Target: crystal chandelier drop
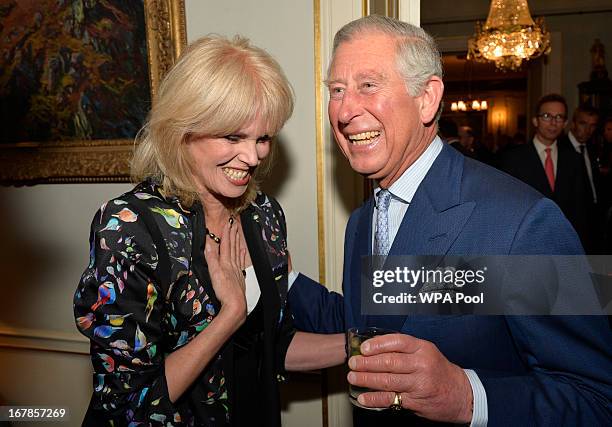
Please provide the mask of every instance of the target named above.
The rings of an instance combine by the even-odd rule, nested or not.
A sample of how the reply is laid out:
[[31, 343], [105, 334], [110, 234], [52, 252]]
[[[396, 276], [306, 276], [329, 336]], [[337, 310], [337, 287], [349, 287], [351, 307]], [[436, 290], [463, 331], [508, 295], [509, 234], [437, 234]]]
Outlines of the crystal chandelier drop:
[[467, 58], [482, 62], [493, 61], [498, 69], [505, 70], [517, 70], [521, 65], [523, 60], [529, 60], [550, 52], [550, 34], [545, 28], [543, 18], [537, 18], [535, 22], [531, 16], [528, 5], [527, 0], [492, 0], [488, 16], [484, 28], [479, 21], [476, 25], [476, 33], [468, 42], [468, 53]]

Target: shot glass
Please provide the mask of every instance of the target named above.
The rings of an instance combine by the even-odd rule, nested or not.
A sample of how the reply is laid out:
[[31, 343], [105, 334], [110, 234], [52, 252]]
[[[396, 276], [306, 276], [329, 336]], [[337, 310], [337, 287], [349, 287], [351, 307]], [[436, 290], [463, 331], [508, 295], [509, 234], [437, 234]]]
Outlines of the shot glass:
[[[349, 357], [361, 355], [361, 351], [360, 347], [362, 343], [368, 339], [381, 335], [389, 334], [398, 332], [392, 330], [374, 327], [354, 327], [347, 330], [346, 337], [347, 335], [347, 353]], [[361, 393], [371, 391], [369, 388], [356, 386], [349, 383], [349, 400], [354, 405], [365, 409], [374, 410], [382, 410], [387, 408], [367, 408], [359, 404], [357, 400], [358, 397]]]

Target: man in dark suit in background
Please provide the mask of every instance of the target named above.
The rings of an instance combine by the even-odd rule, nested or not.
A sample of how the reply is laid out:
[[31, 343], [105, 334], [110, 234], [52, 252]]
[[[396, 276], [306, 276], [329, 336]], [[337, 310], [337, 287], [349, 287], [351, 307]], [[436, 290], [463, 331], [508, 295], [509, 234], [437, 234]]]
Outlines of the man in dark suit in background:
[[461, 144], [465, 147], [469, 147], [468, 150], [470, 157], [482, 162], [491, 166], [496, 166], [495, 155], [485, 144], [483, 140], [476, 138], [473, 128], [465, 125], [459, 127], [459, 135]]
[[454, 121], [444, 118], [440, 118], [438, 125], [438, 134], [443, 141], [447, 144], [463, 154], [468, 155], [467, 151], [466, 151], [461, 143], [459, 135], [459, 129], [457, 125]]
[[580, 106], [574, 111], [568, 134], [560, 138], [559, 145], [575, 150], [582, 160], [583, 164], [583, 179], [587, 184], [588, 195], [586, 203], [588, 225], [587, 230], [588, 235], [582, 240], [587, 253], [598, 253], [602, 251], [603, 242], [602, 238], [604, 230], [605, 212], [609, 197], [602, 189], [602, 180], [597, 159], [596, 148], [592, 140], [598, 125], [599, 115], [597, 110], [589, 106]]
[[597, 110], [589, 106], [579, 106], [573, 114], [569, 132], [560, 141], [561, 144], [566, 144], [574, 149], [583, 159], [585, 164], [585, 168], [593, 196], [594, 201], [598, 200], [599, 169], [597, 163], [597, 157], [593, 143], [592, 138], [596, 131], [599, 119], [599, 114]]
[[373, 338], [361, 346], [362, 355], [349, 358], [349, 383], [379, 391], [362, 393], [357, 400], [364, 406], [399, 410], [376, 412], [357, 408], [354, 414], [355, 426], [386, 426], [431, 425], [431, 421], [493, 426], [510, 424], [541, 425], [609, 425], [612, 390], [612, 337], [605, 318], [594, 316], [501, 316], [369, 315], [362, 313], [361, 288], [362, 258], [372, 255], [458, 255], [575, 254], [582, 251], [578, 238], [556, 205], [529, 187], [499, 171], [463, 156], [436, 137], [436, 122], [443, 91], [441, 58], [432, 38], [420, 28], [389, 18], [373, 15], [349, 23], [335, 35], [333, 56], [327, 81], [330, 93], [329, 117], [338, 146], [356, 172], [378, 181], [373, 196], [350, 216], [345, 236], [343, 298], [299, 274], [291, 287], [289, 301], [298, 329], [341, 332], [352, 326], [379, 326], [402, 332]]
[[567, 103], [562, 96], [555, 94], [551, 94], [541, 97], [536, 106], [536, 116], [531, 119], [536, 132], [531, 143], [515, 147], [506, 151], [499, 158], [499, 168], [521, 180], [535, 189], [545, 196], [556, 202], [578, 233], [584, 246], [590, 251], [591, 236], [589, 231], [588, 216], [588, 208], [591, 198], [591, 193], [587, 183], [583, 165], [580, 158], [570, 146], [560, 143], [561, 136], [567, 121]]

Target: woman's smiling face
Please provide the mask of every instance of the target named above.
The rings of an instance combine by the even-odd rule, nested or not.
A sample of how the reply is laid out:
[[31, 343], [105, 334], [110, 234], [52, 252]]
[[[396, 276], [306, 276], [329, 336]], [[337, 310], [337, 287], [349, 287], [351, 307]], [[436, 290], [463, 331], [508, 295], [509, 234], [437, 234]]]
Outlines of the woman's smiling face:
[[202, 200], [212, 196], [216, 198], [238, 198], [244, 194], [256, 168], [261, 162], [270, 153], [272, 136], [266, 133], [265, 124], [262, 120], [257, 118], [234, 133], [223, 136], [196, 136], [187, 140], [187, 151], [192, 160], [192, 171], [199, 195]]

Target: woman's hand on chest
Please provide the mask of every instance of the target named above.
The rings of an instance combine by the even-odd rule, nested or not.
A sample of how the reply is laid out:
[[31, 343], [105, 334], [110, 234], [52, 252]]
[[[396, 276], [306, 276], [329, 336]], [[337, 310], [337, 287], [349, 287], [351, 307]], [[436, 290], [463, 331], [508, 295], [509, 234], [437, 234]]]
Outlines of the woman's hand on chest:
[[241, 236], [239, 222], [232, 223], [226, 223], [223, 230], [221, 242], [217, 243], [207, 235], [204, 253], [215, 294], [221, 305], [221, 311], [229, 311], [239, 326], [245, 321], [247, 313], [245, 291], [245, 280], [243, 272], [247, 264], [247, 250]]

